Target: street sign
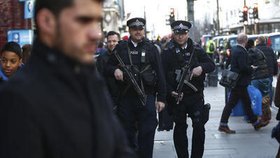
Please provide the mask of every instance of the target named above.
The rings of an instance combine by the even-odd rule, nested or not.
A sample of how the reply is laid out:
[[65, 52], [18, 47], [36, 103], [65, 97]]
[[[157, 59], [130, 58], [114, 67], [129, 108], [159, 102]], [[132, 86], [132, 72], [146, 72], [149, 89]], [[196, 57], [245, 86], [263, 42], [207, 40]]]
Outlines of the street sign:
[[34, 0], [26, 0], [24, 3], [24, 17], [25, 19], [29, 19], [34, 17]]
[[33, 30], [27, 30], [21, 29], [23, 30], [9, 30], [7, 33], [8, 42], [12, 41], [17, 43], [21, 46], [25, 45], [26, 44], [32, 44], [33, 36]]

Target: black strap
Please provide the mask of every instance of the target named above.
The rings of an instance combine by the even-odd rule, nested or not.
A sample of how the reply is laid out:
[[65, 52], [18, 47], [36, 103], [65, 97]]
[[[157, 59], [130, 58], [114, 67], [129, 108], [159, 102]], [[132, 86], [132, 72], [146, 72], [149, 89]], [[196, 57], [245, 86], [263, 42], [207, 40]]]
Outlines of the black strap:
[[[131, 56], [131, 51], [128, 45], [128, 42], [127, 44], [128, 54], [131, 67], [133, 66], [133, 64]], [[144, 90], [144, 86], [141, 76], [139, 77], [140, 81], [141, 86], [140, 84], [141, 88], [141, 89], [144, 93], [145, 91]], [[139, 72], [139, 75], [141, 75], [141, 72]], [[141, 56], [142, 58], [142, 53]]]

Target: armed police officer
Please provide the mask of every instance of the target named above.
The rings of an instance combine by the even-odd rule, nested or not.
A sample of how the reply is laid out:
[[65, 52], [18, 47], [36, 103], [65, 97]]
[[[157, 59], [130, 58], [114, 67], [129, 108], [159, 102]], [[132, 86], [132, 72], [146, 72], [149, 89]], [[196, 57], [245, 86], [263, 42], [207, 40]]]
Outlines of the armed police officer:
[[205, 137], [205, 129], [204, 124], [208, 121], [210, 105], [208, 104], [204, 105], [204, 96], [203, 94], [205, 74], [214, 70], [215, 66], [213, 62], [203, 49], [196, 44], [189, 38], [188, 33], [192, 25], [190, 22], [184, 21], [176, 21], [171, 24], [173, 38], [169, 43], [167, 48], [163, 53], [163, 63], [165, 72], [166, 72], [168, 108], [172, 115], [175, 123], [174, 134], [173, 138], [176, 151], [178, 158], [189, 158], [188, 149], [188, 140], [186, 131], [188, 126], [186, 122], [187, 116], [192, 119], [193, 131], [191, 158], [199, 158], [203, 157]]
[[122, 123], [128, 137], [130, 145], [135, 149], [138, 154], [139, 158], [152, 158], [155, 130], [157, 125], [156, 110], [160, 111], [165, 107], [166, 88], [162, 65], [159, 53], [157, 49], [148, 39], [144, 38], [144, 28], [146, 21], [142, 18], [133, 18], [127, 21], [127, 25], [129, 28], [129, 32], [130, 36], [128, 41], [120, 41], [114, 51], [114, 56], [109, 59], [107, 67], [108, 69], [108, 73], [112, 75], [118, 80], [118, 84], [122, 90], [118, 100], [117, 115]]

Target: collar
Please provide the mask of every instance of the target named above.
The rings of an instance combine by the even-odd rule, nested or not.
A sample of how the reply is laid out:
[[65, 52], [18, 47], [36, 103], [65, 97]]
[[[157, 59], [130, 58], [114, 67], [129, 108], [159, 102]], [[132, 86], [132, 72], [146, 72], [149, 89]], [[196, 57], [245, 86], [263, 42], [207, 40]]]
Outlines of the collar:
[[183, 49], [187, 49], [188, 45], [186, 41], [186, 44], [181, 47]]
[[132, 40], [131, 41], [131, 42], [135, 48], [136, 47], [138, 46], [138, 43], [137, 43]]
[[243, 48], [243, 49], [247, 51], [247, 50], [243, 45], [239, 44], [236, 45], [239, 46]]
[[0, 78], [2, 78], [2, 80], [7, 81], [8, 79], [8, 78], [4, 73], [2, 67], [0, 67]]
[[56, 67], [56, 70], [60, 70], [60, 68], [62, 72], [66, 67], [70, 68], [74, 74], [79, 74], [89, 70], [92, 71], [92, 69], [95, 69], [95, 65], [93, 64], [83, 64], [74, 59], [70, 57], [69, 57], [59, 50], [52, 48], [51, 48], [47, 46], [38, 39], [36, 39], [35, 38], [33, 46], [34, 45], [31, 55], [37, 56], [45, 61], [51, 66]]

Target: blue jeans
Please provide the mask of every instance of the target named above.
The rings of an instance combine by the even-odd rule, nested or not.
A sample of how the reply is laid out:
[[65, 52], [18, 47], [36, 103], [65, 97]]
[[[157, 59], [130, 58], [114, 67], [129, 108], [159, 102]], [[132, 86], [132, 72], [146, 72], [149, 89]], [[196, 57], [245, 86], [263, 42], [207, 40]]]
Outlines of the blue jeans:
[[267, 95], [270, 95], [271, 90], [270, 85], [271, 87], [271, 82], [270, 78], [263, 78], [265, 79], [260, 79], [252, 80], [251, 83], [253, 86], [260, 90], [261, 93], [263, 97]]

